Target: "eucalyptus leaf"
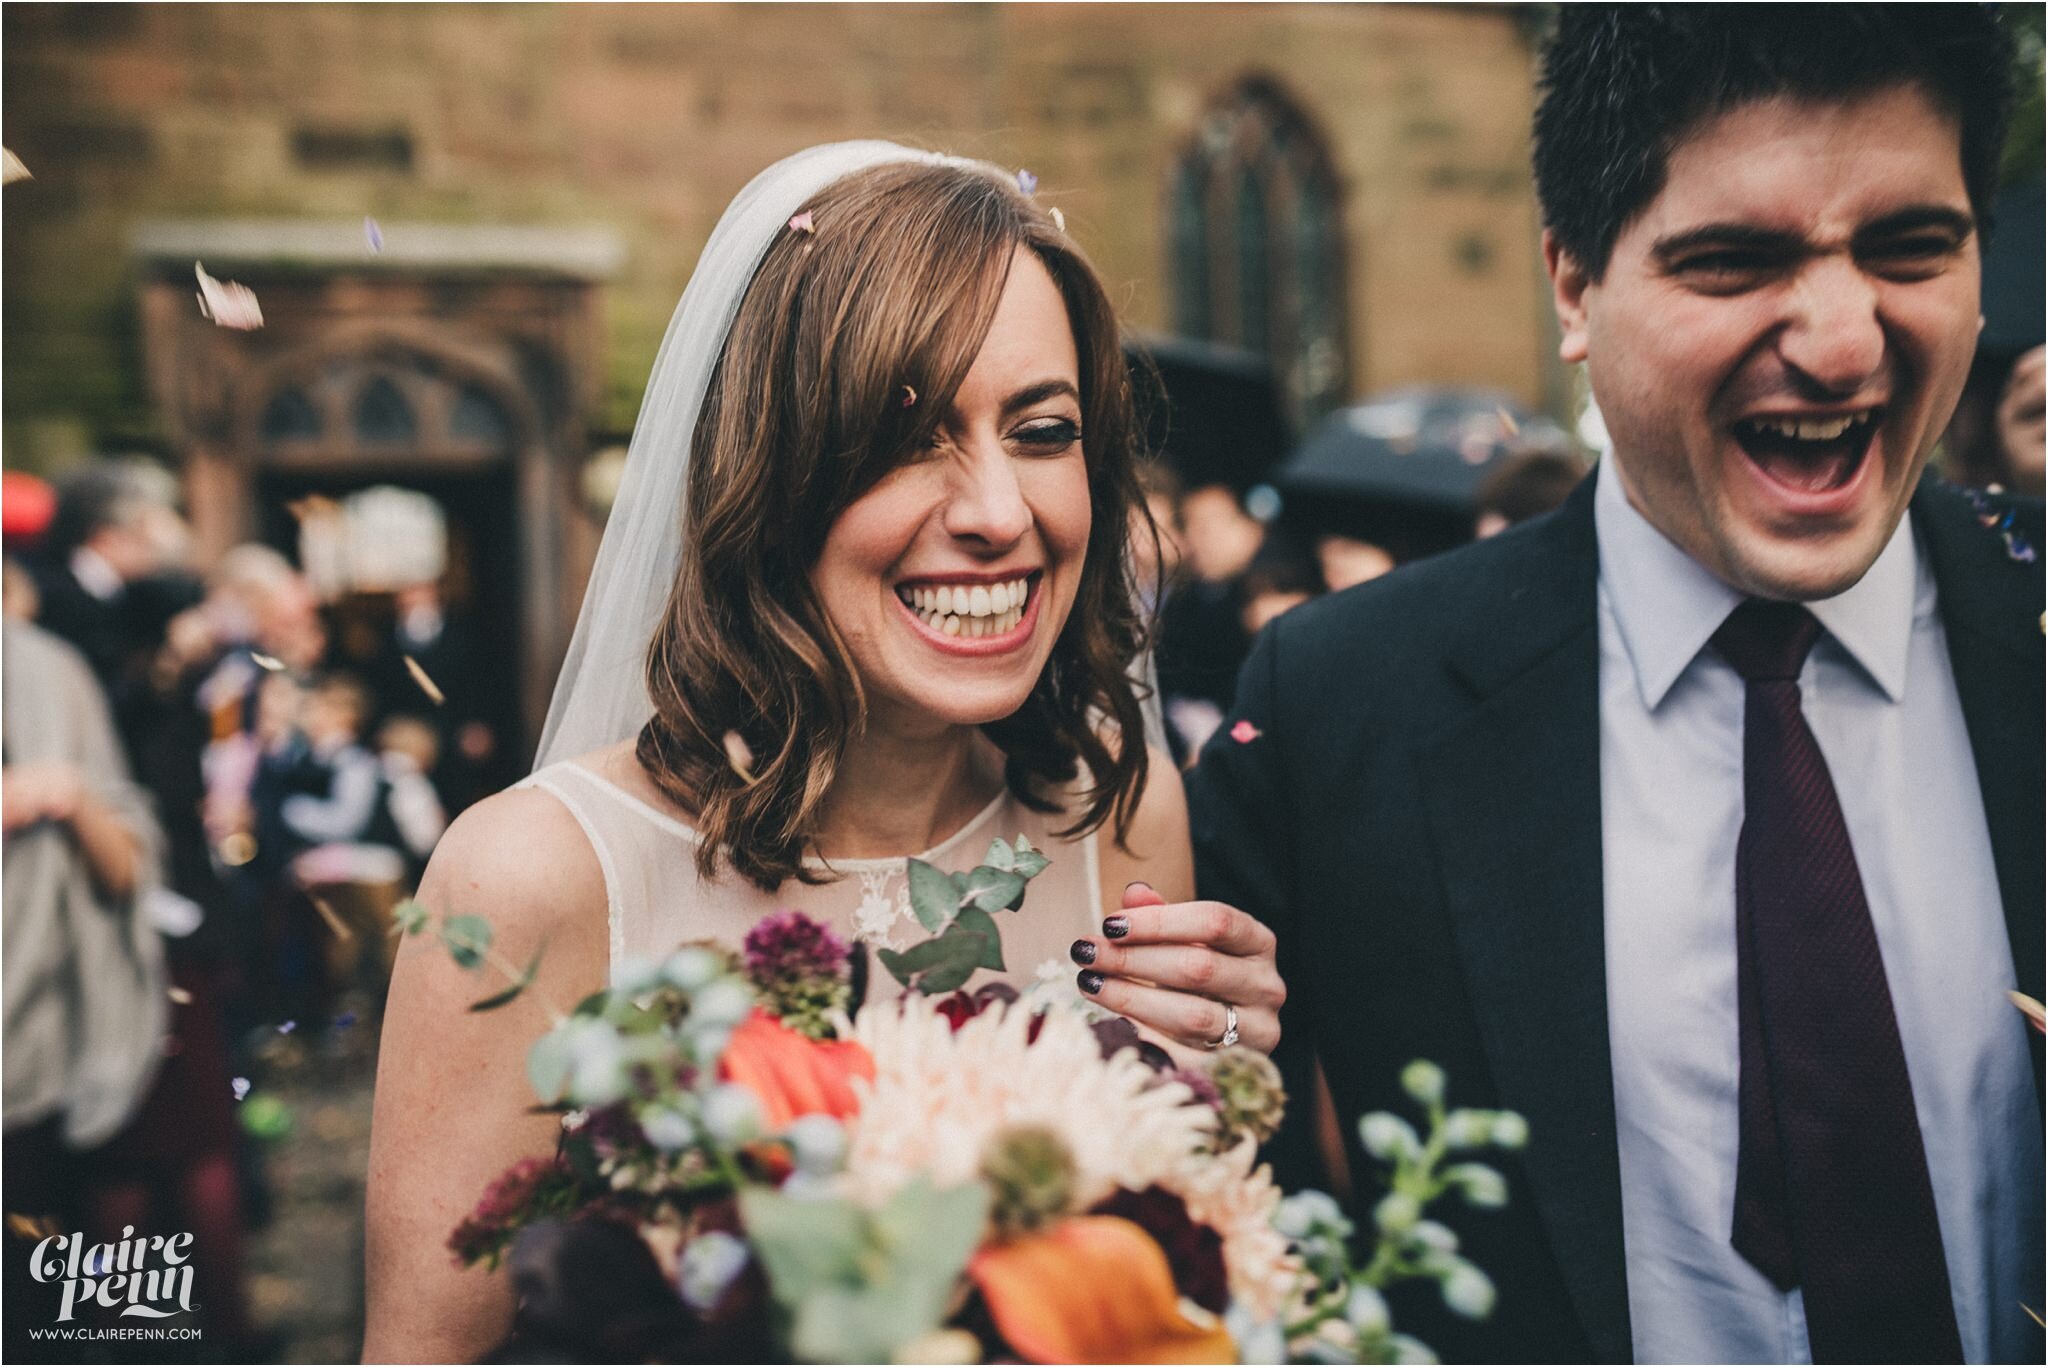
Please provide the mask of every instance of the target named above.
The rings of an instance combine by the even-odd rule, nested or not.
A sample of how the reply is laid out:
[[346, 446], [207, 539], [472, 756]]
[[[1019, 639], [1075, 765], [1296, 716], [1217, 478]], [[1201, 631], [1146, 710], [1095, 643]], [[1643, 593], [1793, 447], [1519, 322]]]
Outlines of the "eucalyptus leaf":
[[791, 1343], [798, 1357], [810, 1361], [890, 1361], [901, 1346], [939, 1326], [947, 1312], [969, 1255], [978, 1244], [986, 1218], [987, 1194], [979, 1183], [938, 1191], [920, 1179], [907, 1185], [881, 1209], [870, 1213], [844, 1202], [794, 1199], [756, 1188], [740, 1195], [742, 1219], [768, 1279], [772, 1295], [791, 1321]]
[[416, 899], [406, 898], [393, 908], [392, 916], [397, 928], [404, 934], [418, 934], [427, 927], [430, 917], [429, 909]]
[[1009, 909], [1009, 905], [1018, 898], [1024, 889], [1026, 880], [1021, 874], [985, 866], [977, 868], [967, 875], [967, 885], [963, 892], [963, 901], [986, 912]]
[[474, 970], [481, 965], [493, 941], [493, 932], [489, 923], [479, 916], [461, 915], [445, 919], [440, 930], [441, 941], [457, 964], [466, 970]]
[[534, 982], [542, 959], [544, 946], [536, 951], [530, 963], [518, 978], [500, 992], [471, 1004], [469, 1008], [470, 1012], [481, 1012], [493, 1010], [506, 1005], [519, 997]]
[[988, 952], [989, 937], [979, 932], [962, 929], [956, 926], [935, 942], [944, 948], [942, 958], [918, 976], [916, 984], [917, 990], [927, 996], [941, 995], [958, 989], [973, 975]]
[[530, 1049], [527, 1058], [528, 1079], [536, 1094], [545, 1105], [552, 1105], [560, 1101], [566, 1086], [572, 1061], [565, 1032], [558, 1027], [537, 1040]]
[[1017, 854], [1015, 862], [1015, 871], [1027, 880], [1036, 877], [1048, 867], [1051, 861], [1044, 855], [1035, 851], [1026, 850]]
[[950, 923], [959, 904], [959, 897], [949, 876], [929, 863], [913, 858], [908, 861], [908, 887], [913, 913], [926, 929], [935, 934], [943, 931]]
[[982, 864], [1004, 871], [1014, 870], [1016, 866], [1016, 856], [1010, 847], [999, 837], [994, 839]]
[[979, 933], [986, 938], [987, 944], [977, 963], [978, 967], [1000, 972], [1005, 970], [999, 929], [990, 913], [975, 905], [962, 910], [949, 934], [964, 933]]
[[601, 1016], [605, 1011], [609, 1003], [611, 993], [607, 990], [600, 990], [590, 994], [577, 1003], [570, 1013], [574, 1017], [592, 1017]]

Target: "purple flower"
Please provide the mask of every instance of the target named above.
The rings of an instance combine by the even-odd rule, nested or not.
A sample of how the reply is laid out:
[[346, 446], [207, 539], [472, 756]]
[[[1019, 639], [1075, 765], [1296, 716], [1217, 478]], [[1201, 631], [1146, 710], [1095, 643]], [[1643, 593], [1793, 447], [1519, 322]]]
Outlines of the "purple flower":
[[850, 952], [848, 945], [820, 923], [793, 909], [765, 918], [748, 933], [743, 944], [746, 975], [764, 992], [777, 981], [836, 978], [846, 973]]

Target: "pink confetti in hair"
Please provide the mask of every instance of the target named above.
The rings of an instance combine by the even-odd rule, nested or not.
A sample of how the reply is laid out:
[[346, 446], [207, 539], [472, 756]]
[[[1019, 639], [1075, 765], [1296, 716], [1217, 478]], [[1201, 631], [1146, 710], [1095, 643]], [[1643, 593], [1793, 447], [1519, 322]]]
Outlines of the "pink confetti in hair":
[[815, 226], [812, 213], [808, 211], [804, 211], [793, 216], [788, 222], [788, 226], [792, 231], [802, 234], [815, 234]]
[[913, 407], [918, 402], [918, 396], [916, 390], [906, 383], [902, 388], [903, 397], [901, 405], [905, 408]]
[[1247, 719], [1242, 719], [1233, 725], [1229, 734], [1232, 740], [1240, 744], [1247, 744], [1263, 735], [1263, 731]]
[[244, 285], [230, 281], [221, 281], [209, 275], [201, 263], [194, 263], [199, 287], [198, 298], [202, 315], [222, 327], [237, 330], [254, 330], [263, 327], [263, 317], [255, 293]]

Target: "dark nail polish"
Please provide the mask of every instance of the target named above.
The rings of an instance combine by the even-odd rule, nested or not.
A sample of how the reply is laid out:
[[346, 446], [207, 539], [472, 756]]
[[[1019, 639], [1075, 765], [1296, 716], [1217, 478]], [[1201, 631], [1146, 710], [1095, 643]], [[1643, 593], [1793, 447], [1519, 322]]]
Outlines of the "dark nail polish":
[[1106, 918], [1103, 923], [1103, 930], [1106, 937], [1112, 939], [1120, 939], [1129, 934], [1130, 924], [1128, 917], [1119, 915]]
[[1077, 983], [1080, 989], [1087, 994], [1094, 995], [1099, 993], [1105, 981], [1103, 975], [1092, 970], [1084, 970], [1077, 975]]
[[1085, 939], [1077, 939], [1070, 945], [1070, 956], [1076, 964], [1087, 965], [1095, 962], [1097, 955], [1097, 947], [1092, 941]]

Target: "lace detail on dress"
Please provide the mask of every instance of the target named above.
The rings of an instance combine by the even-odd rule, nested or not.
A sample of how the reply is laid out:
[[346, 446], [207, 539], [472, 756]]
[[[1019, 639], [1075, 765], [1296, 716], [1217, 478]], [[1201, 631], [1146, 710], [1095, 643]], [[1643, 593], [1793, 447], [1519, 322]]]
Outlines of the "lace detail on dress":
[[[857, 937], [876, 947], [884, 947], [900, 952], [908, 948], [921, 928], [910, 903], [907, 878], [899, 868], [862, 868], [854, 869], [862, 888], [862, 898], [853, 915], [853, 926]], [[890, 894], [891, 885], [901, 879], [902, 883], [893, 899]]]

